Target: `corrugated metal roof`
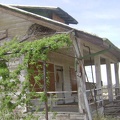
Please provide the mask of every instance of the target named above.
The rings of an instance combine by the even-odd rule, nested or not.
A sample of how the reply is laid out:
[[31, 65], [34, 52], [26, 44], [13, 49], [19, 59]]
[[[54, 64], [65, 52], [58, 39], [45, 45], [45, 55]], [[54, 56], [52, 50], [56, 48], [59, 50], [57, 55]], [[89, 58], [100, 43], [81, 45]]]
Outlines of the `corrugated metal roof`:
[[64, 20], [66, 24], [78, 24], [77, 20], [76, 20], [66, 12], [61, 9], [62, 8], [57, 7], [43, 6], [26, 6], [22, 5], [24, 6], [20, 5], [11, 5], [20, 9], [21, 9], [34, 13], [40, 15], [42, 15], [41, 11], [42, 12], [46, 12], [46, 14], [49, 14], [50, 12], [54, 13]]

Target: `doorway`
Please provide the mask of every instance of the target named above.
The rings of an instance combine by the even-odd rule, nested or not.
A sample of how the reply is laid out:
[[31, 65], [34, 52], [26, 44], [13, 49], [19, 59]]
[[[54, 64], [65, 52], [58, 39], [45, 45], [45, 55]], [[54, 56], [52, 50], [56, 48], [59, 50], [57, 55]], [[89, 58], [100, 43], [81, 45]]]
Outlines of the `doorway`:
[[58, 99], [59, 99], [57, 103], [60, 104], [61, 104], [65, 103], [65, 99], [63, 98], [65, 98], [65, 94], [63, 93], [64, 89], [64, 85], [63, 72], [63, 67], [61, 66], [55, 66], [56, 76], [56, 91], [58, 92], [57, 95]]

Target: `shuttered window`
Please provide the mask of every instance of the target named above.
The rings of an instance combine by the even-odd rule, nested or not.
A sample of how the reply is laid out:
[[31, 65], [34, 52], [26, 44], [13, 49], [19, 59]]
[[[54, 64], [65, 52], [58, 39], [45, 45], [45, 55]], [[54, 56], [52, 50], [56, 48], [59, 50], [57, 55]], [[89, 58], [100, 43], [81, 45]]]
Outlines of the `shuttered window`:
[[72, 91], [77, 91], [77, 83], [76, 74], [74, 68], [69, 67], [71, 68], [69, 68], [70, 78]]
[[[30, 91], [32, 89], [33, 91], [33, 88], [35, 92], [39, 92], [43, 91], [44, 86], [44, 82], [43, 79], [40, 79], [36, 84], [35, 77], [36, 76], [38, 75], [38, 71], [40, 73], [41, 71], [41, 78], [43, 78], [43, 63], [41, 62], [39, 62], [38, 65], [35, 65], [37, 66], [29, 65], [29, 70], [32, 70], [32, 73], [30, 77], [30, 83], [31, 83], [33, 87], [30, 88]], [[55, 91], [55, 79], [54, 75], [55, 77], [54, 72], [54, 64], [48, 63], [47, 70], [48, 77], [49, 79], [47, 83], [49, 83], [47, 85], [48, 91]], [[40, 68], [36, 67], [39, 65], [40, 66], [42, 67]]]

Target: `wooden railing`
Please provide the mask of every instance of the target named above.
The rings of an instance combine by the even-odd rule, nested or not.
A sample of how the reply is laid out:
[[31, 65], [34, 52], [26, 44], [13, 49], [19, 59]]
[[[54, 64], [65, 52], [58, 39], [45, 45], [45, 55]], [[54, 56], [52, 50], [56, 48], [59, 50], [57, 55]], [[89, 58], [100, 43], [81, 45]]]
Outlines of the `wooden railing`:
[[[52, 92], [47, 92], [48, 96], [48, 105], [50, 108], [51, 109], [59, 105], [68, 105], [69, 106], [74, 104], [64, 104], [68, 102], [65, 101], [73, 101], [71, 103], [77, 100], [77, 91], [50, 91]], [[32, 98], [34, 99], [31, 99], [31, 102], [35, 108], [35, 106], [41, 106], [39, 107], [44, 108], [44, 102], [42, 103], [41, 104], [40, 99], [36, 98]], [[65, 97], [66, 95], [64, 94], [70, 94], [68, 96], [70, 97]], [[44, 92], [37, 92], [39, 94]], [[33, 108], [32, 105], [31, 108]]]
[[102, 90], [103, 89], [100, 88], [96, 89], [86, 90], [86, 92], [88, 99], [89, 105], [91, 105], [97, 103], [98, 104], [102, 102], [103, 100], [102, 94]]
[[[113, 99], [117, 99], [116, 98], [120, 97], [120, 87], [113, 87], [112, 89], [113, 95]], [[108, 89], [107, 88], [103, 88], [103, 98], [104, 100], [109, 99], [108, 96]]]
[[[47, 92], [48, 96], [49, 96], [48, 99], [48, 103], [51, 109], [56, 106], [59, 105], [66, 105], [66, 104], [70, 99], [71, 103], [71, 105], [73, 105], [72, 103], [76, 103], [78, 102], [78, 98], [77, 91], [50, 91], [52, 92]], [[92, 89], [90, 90], [86, 90], [87, 98], [90, 106], [94, 104], [101, 105], [101, 104], [103, 101], [102, 94], [102, 90], [100, 89]], [[36, 102], [35, 101], [38, 99], [32, 99], [32, 102], [35, 102], [35, 103], [38, 107], [39, 105], [38, 106]], [[69, 94], [66, 98], [66, 95], [65, 94]], [[38, 94], [43, 92], [37, 92]]]

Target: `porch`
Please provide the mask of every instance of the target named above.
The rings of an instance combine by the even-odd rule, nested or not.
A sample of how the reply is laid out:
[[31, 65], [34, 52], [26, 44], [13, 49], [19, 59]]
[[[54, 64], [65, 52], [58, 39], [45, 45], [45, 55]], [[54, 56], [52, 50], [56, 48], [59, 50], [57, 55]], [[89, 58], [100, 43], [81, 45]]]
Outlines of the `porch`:
[[[49, 112], [48, 111], [49, 116], [51, 119], [52, 120], [53, 115], [54, 117], [54, 118], [59, 120], [61, 117], [61, 119], [64, 118], [70, 120], [75, 120], [73, 119], [80, 120], [84, 120], [86, 116], [86, 114], [84, 113], [79, 113], [78, 101], [77, 92], [77, 91], [56, 91], [52, 92], [48, 92], [49, 96], [48, 100]], [[96, 100], [96, 103], [95, 100], [94, 101], [95, 97], [96, 96], [92, 96], [90, 92], [90, 91], [94, 92], [94, 89], [88, 90], [86, 90], [87, 98], [92, 116], [99, 113], [102, 114], [104, 113], [104, 115], [119, 116], [120, 114], [120, 99], [119, 97], [120, 95], [115, 95], [115, 90], [116, 88], [113, 89], [113, 95], [114, 99], [111, 103], [110, 101], [109, 103], [108, 94], [104, 94], [107, 89], [107, 87], [105, 91], [103, 87], [103, 94], [102, 92], [103, 100], [104, 101], [100, 100]], [[31, 108], [29, 105], [27, 109], [29, 113], [30, 112], [35, 112], [35, 115], [40, 115], [40, 113], [43, 118], [44, 116], [45, 115], [41, 113], [44, 111], [44, 103], [40, 104], [42, 103], [40, 101], [36, 99], [32, 99], [31, 102]], [[58, 98], [57, 95], [60, 94], [73, 94], [74, 92], [74, 95], [70, 98]], [[65, 103], [65, 99], [72, 99], [73, 102], [67, 103]], [[40, 107], [36, 114], [36, 109], [38, 109], [38, 105]], [[96, 91], [100, 91], [100, 89], [96, 89]], [[54, 113], [56, 113], [56, 116], [54, 116]], [[102, 112], [103, 110], [103, 113]]]
[[[78, 98], [77, 91], [55, 91], [51, 92], [47, 92], [48, 96], [49, 96], [48, 99], [48, 111], [51, 112], [62, 113], [60, 112], [64, 113], [68, 112], [79, 113]], [[94, 91], [100, 91], [100, 89], [96, 90], [98, 89], [92, 89], [90, 90], [86, 90], [87, 98], [89, 105], [91, 113], [92, 114], [93, 114], [99, 109], [103, 106], [102, 101], [103, 100], [97, 100], [95, 101]], [[41, 103], [40, 99], [38, 99], [34, 98], [36, 99], [31, 99], [31, 101], [30, 105], [27, 106], [27, 111], [30, 112], [36, 112], [37, 109], [37, 112], [41, 112], [44, 111], [44, 103], [45, 102]], [[67, 98], [63, 97], [58, 97], [59, 95], [60, 94], [71, 94], [71, 97]], [[37, 92], [38, 94], [43, 92]], [[67, 102], [67, 101], [71, 101], [72, 102]], [[62, 95], [64, 96], [66, 95]]]
[[[53, 111], [53, 112], [65, 114], [73, 112], [72, 113], [86, 116], [91, 120], [91, 115], [98, 113], [103, 114], [104, 99], [103, 96], [103, 90], [101, 72], [101, 65], [105, 64], [106, 68], [107, 80], [108, 86], [107, 84], [108, 98], [109, 102], [110, 102], [114, 101], [112, 91], [111, 64], [114, 64], [115, 69], [114, 70], [115, 74], [116, 94], [119, 94], [119, 88], [118, 90], [119, 82], [119, 75], [118, 71], [119, 66], [119, 62], [116, 56], [111, 56], [111, 52], [110, 52], [103, 47], [99, 47], [95, 43], [95, 45], [89, 42], [84, 38], [83, 39], [77, 38], [78, 39], [70, 38], [73, 40], [74, 48], [73, 46], [69, 48], [63, 48], [57, 51], [49, 53], [48, 70], [50, 73], [50, 90], [47, 91], [48, 97], [48, 101], [49, 111]], [[37, 99], [32, 99], [30, 105], [27, 106], [27, 110], [28, 112], [43, 111], [44, 109], [44, 104], [40, 100], [36, 98]], [[95, 67], [95, 75], [90, 85], [89, 77], [86, 72], [85, 70], [85, 66]], [[40, 93], [40, 89], [35, 86], [36, 88], [36, 92]], [[33, 79], [31, 79], [33, 85], [34, 84], [35, 84]], [[93, 74], [92, 69], [91, 70], [91, 74]], [[38, 71], [34, 71], [35, 73]], [[109, 48], [108, 45], [107, 48]]]
[[[119, 88], [118, 90], [117, 88], [119, 84], [119, 77], [118, 69], [119, 65], [117, 60], [114, 56], [110, 57], [110, 55], [108, 51], [104, 51], [104, 49], [97, 48], [97, 46], [93, 47], [92, 49], [92, 45], [84, 41], [81, 41], [84, 43], [82, 43], [80, 48], [78, 47], [75, 49], [81, 49], [82, 47], [81, 53], [83, 57], [80, 61], [76, 56], [74, 52], [73, 47], [67, 48], [63, 48], [63, 49], [50, 54], [49, 56], [50, 60], [50, 63], [53, 67], [52, 71], [49, 71], [54, 75], [54, 79], [50, 80], [55, 84], [54, 87], [54, 91], [49, 91], [47, 92], [48, 96], [49, 96], [48, 101], [49, 110], [54, 112], [54, 111], [58, 113], [64, 113], [69, 112], [78, 113], [88, 117], [89, 115], [98, 114], [98, 113], [103, 114], [104, 110], [104, 105], [103, 90], [101, 72], [101, 65], [105, 64], [106, 68], [107, 80], [108, 85], [107, 89], [108, 95], [108, 99], [110, 102], [113, 101], [112, 86], [112, 81], [111, 74], [112, 76], [111, 69], [111, 64], [114, 64], [116, 87], [116, 94], [120, 93], [119, 92]], [[42, 111], [44, 110], [44, 104], [39, 104], [41, 103], [40, 101], [36, 99], [32, 99], [31, 102], [32, 106], [27, 108], [28, 110], [33, 112], [37, 110]], [[92, 81], [90, 85], [89, 79], [89, 77], [87, 74], [85, 70], [85, 66], [95, 67], [95, 75], [93, 79], [93, 83]], [[86, 43], [86, 46], [90, 46], [93, 53], [89, 54], [89, 50], [84, 46]], [[97, 51], [97, 55], [93, 55], [95, 51]], [[92, 71], [91, 74], [93, 74]], [[78, 45], [73, 45], [76, 46]], [[101, 53], [98, 52], [100, 51]]]

